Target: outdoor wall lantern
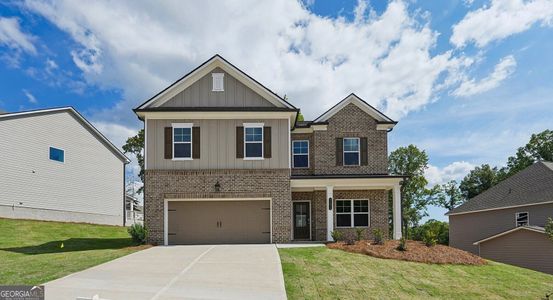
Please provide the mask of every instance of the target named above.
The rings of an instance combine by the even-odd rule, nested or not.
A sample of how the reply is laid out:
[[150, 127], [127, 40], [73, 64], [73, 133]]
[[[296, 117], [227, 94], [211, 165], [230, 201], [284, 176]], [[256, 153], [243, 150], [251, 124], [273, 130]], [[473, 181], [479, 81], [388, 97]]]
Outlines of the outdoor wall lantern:
[[332, 210], [332, 206], [333, 200], [332, 202], [332, 197], [329, 197], [328, 200], [329, 201], [328, 204], [329, 210]]
[[215, 190], [215, 192], [220, 192], [221, 185], [220, 185], [219, 181], [217, 181], [214, 186]]

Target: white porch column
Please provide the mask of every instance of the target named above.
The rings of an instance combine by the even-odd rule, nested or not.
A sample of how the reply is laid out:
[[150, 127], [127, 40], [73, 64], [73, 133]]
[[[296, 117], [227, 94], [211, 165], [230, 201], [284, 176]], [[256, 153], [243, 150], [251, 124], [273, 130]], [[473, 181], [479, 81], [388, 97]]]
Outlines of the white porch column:
[[327, 218], [327, 241], [333, 241], [332, 234], [333, 229], [334, 225], [333, 218], [334, 205], [333, 204], [334, 200], [333, 195], [333, 186], [327, 186], [326, 189], [326, 196]]
[[402, 238], [402, 229], [401, 202], [401, 193], [400, 186], [401, 185], [397, 184], [393, 186], [393, 238], [397, 240]]

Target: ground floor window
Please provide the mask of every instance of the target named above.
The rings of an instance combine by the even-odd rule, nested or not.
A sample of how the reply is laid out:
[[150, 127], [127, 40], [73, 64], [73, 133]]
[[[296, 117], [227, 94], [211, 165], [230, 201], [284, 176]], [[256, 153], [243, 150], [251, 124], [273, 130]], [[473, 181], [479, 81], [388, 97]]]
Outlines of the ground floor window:
[[336, 227], [369, 227], [369, 200], [336, 200]]

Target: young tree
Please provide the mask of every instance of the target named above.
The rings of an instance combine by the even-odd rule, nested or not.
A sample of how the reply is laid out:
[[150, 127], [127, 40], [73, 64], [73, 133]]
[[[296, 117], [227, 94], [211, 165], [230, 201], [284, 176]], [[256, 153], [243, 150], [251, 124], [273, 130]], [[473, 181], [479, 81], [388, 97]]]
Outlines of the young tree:
[[540, 160], [553, 161], [553, 130], [546, 130], [540, 133], [532, 135], [528, 143], [523, 147], [519, 147], [515, 155], [508, 158], [507, 168], [503, 168], [506, 178], [522, 170]]
[[426, 188], [428, 182], [424, 176], [425, 170], [428, 164], [428, 157], [425, 151], [421, 151], [414, 145], [410, 145], [406, 147], [401, 147], [392, 152], [389, 157], [389, 172], [392, 174], [399, 174], [408, 176], [401, 185], [402, 203], [402, 220], [404, 228], [404, 233], [407, 234], [409, 226], [413, 226], [417, 225], [421, 218], [427, 215], [426, 208], [430, 200], [431, 191]]
[[[144, 157], [143, 153], [144, 145], [144, 131], [142, 128], [135, 136], [127, 138], [126, 144], [122, 146], [124, 153], [131, 153], [135, 155], [137, 159], [140, 168], [139, 177], [143, 183], [144, 181]], [[136, 192], [140, 194], [143, 190], [143, 187], [140, 187]]]
[[442, 185], [439, 185], [434, 188], [435, 192], [433, 199], [432, 204], [442, 207], [448, 210], [448, 211], [460, 205], [466, 201], [466, 199], [460, 189], [456, 181], [452, 180]]
[[489, 164], [483, 164], [482, 166], [476, 167], [467, 174], [461, 182], [459, 187], [465, 199], [470, 199], [478, 195], [496, 184], [499, 180], [499, 172], [496, 166], [492, 168]]
[[550, 239], [553, 241], [553, 220], [552, 218], [548, 218], [548, 219], [545, 226], [545, 230]]

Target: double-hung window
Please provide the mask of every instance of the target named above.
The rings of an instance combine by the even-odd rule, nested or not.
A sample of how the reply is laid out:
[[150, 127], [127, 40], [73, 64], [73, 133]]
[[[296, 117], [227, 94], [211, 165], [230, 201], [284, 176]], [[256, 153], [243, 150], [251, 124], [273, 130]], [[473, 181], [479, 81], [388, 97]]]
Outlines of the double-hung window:
[[297, 140], [292, 142], [293, 160], [293, 167], [296, 168], [308, 168], [309, 166], [309, 142], [306, 140]]
[[336, 227], [369, 227], [369, 200], [336, 200]]
[[244, 124], [244, 142], [245, 154], [244, 159], [263, 159], [263, 124]]
[[344, 138], [343, 141], [343, 164], [346, 166], [358, 166], [360, 163], [360, 139], [358, 138]]
[[184, 123], [179, 124], [173, 124], [173, 159], [180, 160], [185, 160], [192, 159], [192, 124]]
[[516, 222], [516, 227], [524, 226], [528, 226], [529, 224], [529, 213], [527, 212], [518, 212], [515, 214]]

